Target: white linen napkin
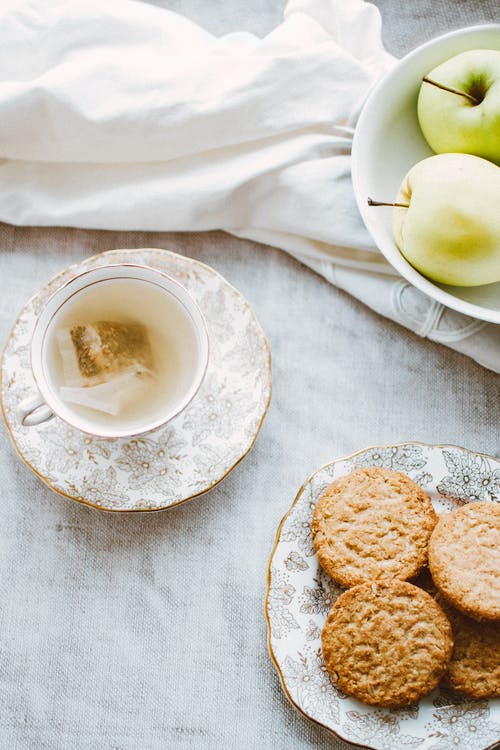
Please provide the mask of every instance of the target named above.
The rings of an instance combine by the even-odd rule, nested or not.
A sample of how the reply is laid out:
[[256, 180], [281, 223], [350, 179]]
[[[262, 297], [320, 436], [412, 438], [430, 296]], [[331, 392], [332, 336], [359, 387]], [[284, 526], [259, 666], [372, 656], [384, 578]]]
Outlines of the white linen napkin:
[[248, 33], [233, 33], [217, 38], [178, 14], [133, 0], [4, 0], [0, 7], [0, 220], [14, 224], [55, 225], [110, 229], [188, 231], [218, 229], [282, 248], [376, 310], [419, 334], [459, 350], [500, 373], [500, 326], [479, 322], [442, 307], [403, 281], [381, 256], [362, 223], [355, 204], [350, 178], [350, 144], [359, 111], [370, 87], [394, 62], [381, 43], [379, 10], [362, 0], [289, 0], [282, 23], [262, 40]]

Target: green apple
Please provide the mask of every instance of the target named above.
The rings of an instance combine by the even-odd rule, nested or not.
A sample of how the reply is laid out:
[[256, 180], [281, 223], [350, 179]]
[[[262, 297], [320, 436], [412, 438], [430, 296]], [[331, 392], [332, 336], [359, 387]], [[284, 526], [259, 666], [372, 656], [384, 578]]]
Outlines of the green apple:
[[437, 153], [454, 152], [467, 153], [482, 157], [500, 165], [500, 50], [474, 49], [457, 55], [432, 70], [424, 77], [419, 94], [417, 109], [420, 126], [429, 145]]
[[392, 224], [395, 241], [402, 255], [422, 274], [439, 283], [461, 286], [476, 286], [500, 281], [500, 169], [489, 161], [472, 155], [447, 153], [428, 157], [412, 167], [404, 179], [393, 209]]

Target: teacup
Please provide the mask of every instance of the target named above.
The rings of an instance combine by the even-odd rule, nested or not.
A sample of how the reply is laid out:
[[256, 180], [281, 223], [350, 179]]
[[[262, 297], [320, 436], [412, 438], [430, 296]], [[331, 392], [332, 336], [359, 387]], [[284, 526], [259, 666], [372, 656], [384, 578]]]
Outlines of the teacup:
[[[110, 264], [83, 272], [60, 287], [48, 300], [37, 318], [31, 342], [31, 368], [39, 393], [24, 400], [19, 406], [19, 417], [25, 427], [37, 425], [55, 416], [77, 429], [95, 436], [111, 438], [127, 438], [150, 432], [164, 426], [187, 407], [200, 387], [208, 364], [209, 346], [206, 322], [195, 300], [179, 282], [159, 270], [135, 264]], [[91, 387], [71, 388], [66, 381], [68, 368], [61, 342], [66, 346], [77, 348], [71, 353], [81, 385]], [[141, 337], [141, 352], [147, 351], [147, 359], [136, 357], [129, 341], [137, 341], [138, 331]], [[103, 385], [98, 378], [116, 364], [118, 374]], [[108, 399], [107, 412], [95, 407], [93, 399]], [[119, 369], [127, 357], [131, 357], [132, 366], [125, 366], [121, 375]], [[126, 406], [115, 409], [114, 404], [126, 400]], [[104, 369], [96, 370], [96, 362]]]

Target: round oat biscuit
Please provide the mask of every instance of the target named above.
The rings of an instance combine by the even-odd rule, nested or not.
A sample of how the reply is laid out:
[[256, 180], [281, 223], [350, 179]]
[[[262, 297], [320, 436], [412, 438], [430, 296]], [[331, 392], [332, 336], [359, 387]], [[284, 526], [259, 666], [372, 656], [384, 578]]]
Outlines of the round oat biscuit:
[[468, 615], [476, 619], [500, 620], [500, 505], [492, 502], [472, 502], [457, 509], [441, 518], [433, 531], [429, 545], [429, 565], [433, 579], [438, 589], [451, 604]]
[[427, 494], [405, 474], [386, 469], [373, 467], [360, 469], [339, 478], [330, 484], [317, 503], [312, 522], [313, 541], [321, 566], [340, 585], [347, 587], [370, 581], [396, 578], [403, 580], [414, 577], [427, 562], [427, 546], [430, 535], [437, 521], [437, 516]]
[[475, 699], [483, 699], [500, 697], [500, 622], [484, 621], [473, 620], [447, 603], [442, 596], [438, 596], [437, 600], [447, 617], [451, 625], [454, 644], [451, 660], [448, 669], [443, 678], [443, 683], [455, 691]]
[[450, 624], [439, 606], [430, 595], [412, 584], [394, 579], [390, 581], [362, 584], [345, 591], [337, 600], [329, 612], [322, 634], [322, 647], [325, 664], [337, 687], [346, 693], [368, 704], [386, 707], [398, 707], [413, 704], [437, 685], [448, 665], [452, 650], [452, 640]]

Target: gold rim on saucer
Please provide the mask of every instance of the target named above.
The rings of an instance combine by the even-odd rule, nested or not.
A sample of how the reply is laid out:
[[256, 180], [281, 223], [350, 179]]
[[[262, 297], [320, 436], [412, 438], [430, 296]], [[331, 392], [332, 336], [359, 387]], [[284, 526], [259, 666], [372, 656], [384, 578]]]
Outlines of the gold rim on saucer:
[[[176, 506], [208, 491], [224, 479], [243, 459], [254, 445], [268, 410], [271, 397], [271, 361], [269, 345], [255, 314], [247, 300], [215, 270], [199, 261], [162, 249], [113, 250], [94, 256], [59, 273], [26, 303], [11, 331], [3, 350], [0, 374], [0, 403], [6, 427], [17, 452], [26, 465], [50, 488], [60, 495], [97, 509], [118, 512], [143, 512], [163, 510]], [[16, 413], [18, 403], [36, 390], [29, 362], [31, 334], [39, 311], [52, 292], [80, 272], [111, 263], [140, 263], [168, 273], [190, 291], [205, 315], [210, 338], [211, 356], [204, 382], [191, 404], [165, 427], [145, 436], [118, 439], [94, 437], [78, 431], [56, 418], [37, 426], [23, 427], [19, 422]]]

